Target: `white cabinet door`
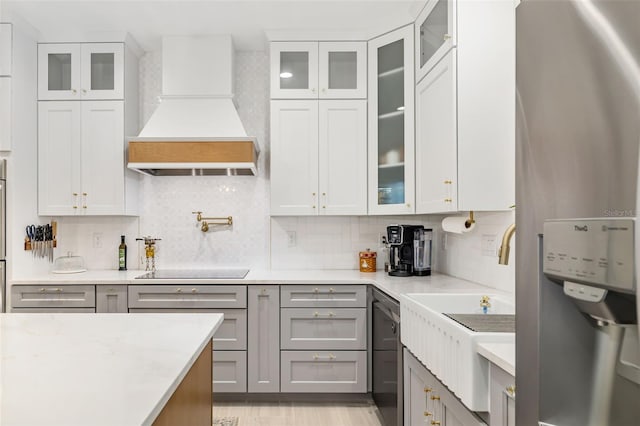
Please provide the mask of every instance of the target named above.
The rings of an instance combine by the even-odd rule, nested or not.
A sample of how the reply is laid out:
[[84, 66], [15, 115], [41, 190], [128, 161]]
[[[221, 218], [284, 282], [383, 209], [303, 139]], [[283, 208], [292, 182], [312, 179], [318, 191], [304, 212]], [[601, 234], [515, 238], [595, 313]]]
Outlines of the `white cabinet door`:
[[80, 56], [81, 49], [80, 44], [38, 44], [38, 100], [75, 100], [80, 99], [81, 95]]
[[318, 98], [318, 42], [273, 42], [270, 47], [271, 67], [271, 99], [313, 99]]
[[12, 110], [11, 106], [12, 94], [12, 77], [0, 77], [0, 151], [11, 151], [12, 135]]
[[319, 181], [320, 205], [319, 214], [328, 215], [367, 215], [367, 177], [366, 100], [337, 100], [335, 101], [319, 101], [319, 166], [320, 176]]
[[81, 214], [122, 214], [124, 210], [124, 105], [123, 101], [83, 101], [82, 105], [81, 160]]
[[369, 214], [414, 214], [415, 183], [414, 160], [414, 67], [413, 26], [409, 25], [370, 41], [368, 58], [369, 64], [369, 110], [368, 155], [369, 159], [368, 182], [368, 194]]
[[81, 98], [84, 100], [111, 99], [124, 99], [124, 43], [87, 43], [81, 45]]
[[296, 100], [298, 101], [271, 101], [271, 215], [318, 215], [318, 101]]
[[33, 163], [33, 169], [38, 171], [38, 213], [43, 216], [62, 215], [72, 215], [77, 212], [80, 201], [80, 160], [81, 128], [81, 104], [77, 102], [38, 102], [38, 154], [37, 163]]
[[327, 99], [367, 99], [367, 47], [366, 42], [319, 42], [319, 97]]
[[12, 24], [8, 23], [0, 23], [0, 76], [12, 76]]
[[418, 85], [416, 89], [417, 138], [416, 145], [416, 213], [432, 213], [457, 211], [457, 130], [456, 107], [456, 63], [455, 48], [441, 62], [437, 64]]
[[456, 20], [457, 0], [429, 0], [416, 20], [415, 29], [416, 65], [416, 81], [420, 81], [439, 60], [454, 46], [456, 46]]

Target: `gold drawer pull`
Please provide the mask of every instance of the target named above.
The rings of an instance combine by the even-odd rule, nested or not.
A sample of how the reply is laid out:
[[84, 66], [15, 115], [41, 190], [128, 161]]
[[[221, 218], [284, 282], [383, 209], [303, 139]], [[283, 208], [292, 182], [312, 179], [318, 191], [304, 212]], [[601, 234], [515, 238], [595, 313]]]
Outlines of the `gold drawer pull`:
[[176, 293], [181, 293], [182, 291], [182, 289], [181, 288], [177, 288], [176, 291]]
[[329, 292], [332, 293], [334, 292], [334, 288], [329, 288]]
[[432, 413], [428, 411], [424, 411], [424, 416], [427, 417], [431, 416], [432, 414]]
[[516, 389], [515, 385], [509, 385], [511, 386], [507, 386], [505, 390], [509, 395], [510, 396], [515, 398], [515, 395]]
[[48, 292], [46, 291], [55, 292], [61, 292], [64, 290], [61, 288], [52, 288], [48, 289], [44, 288], [40, 288], [39, 291], [42, 292]]
[[327, 356], [321, 356], [317, 354], [314, 354], [313, 357], [314, 360], [318, 360], [325, 359], [332, 360], [336, 359], [336, 356], [333, 354], [331, 353]]
[[193, 293], [197, 293], [198, 292], [197, 288], [192, 288], [191, 291]]
[[314, 293], [316, 293], [316, 295], [319, 291], [319, 289], [318, 288], [314, 288]]
[[325, 313], [327, 314], [322, 314], [317, 311], [314, 312], [314, 317], [324, 316], [333, 317], [335, 316], [335, 313], [331, 312]]
[[431, 420], [431, 425], [437, 426], [441, 425], [441, 422], [439, 421], [434, 421], [436, 420], [432, 421]]
[[431, 395], [431, 400], [440, 400], [440, 396], [434, 395], [432, 397]]
[[432, 391], [434, 389], [427, 387], [425, 387], [424, 390], [425, 393], [428, 393]]

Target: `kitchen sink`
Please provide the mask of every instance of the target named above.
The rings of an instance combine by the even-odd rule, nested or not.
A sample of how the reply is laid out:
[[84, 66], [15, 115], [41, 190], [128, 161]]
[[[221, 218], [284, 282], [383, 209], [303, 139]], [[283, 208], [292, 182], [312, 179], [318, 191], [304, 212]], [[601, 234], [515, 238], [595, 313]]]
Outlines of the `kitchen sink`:
[[[507, 318], [516, 313], [514, 303], [501, 296], [484, 293], [472, 294], [403, 294], [400, 299], [402, 328], [401, 339], [404, 345], [472, 411], [489, 411], [489, 362], [477, 353], [477, 344], [482, 343], [515, 343], [515, 332], [476, 332], [445, 315], [471, 314], [476, 322], [482, 322], [482, 316], [486, 314], [487, 320], [495, 320], [499, 317]], [[485, 314], [480, 304], [482, 296], [489, 296], [490, 306]]]

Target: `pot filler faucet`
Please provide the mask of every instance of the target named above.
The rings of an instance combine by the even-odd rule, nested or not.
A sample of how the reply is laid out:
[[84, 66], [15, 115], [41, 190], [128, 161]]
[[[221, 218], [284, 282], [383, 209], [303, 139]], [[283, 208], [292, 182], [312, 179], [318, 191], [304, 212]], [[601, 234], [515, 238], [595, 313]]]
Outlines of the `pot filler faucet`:
[[499, 250], [499, 265], [508, 265], [509, 260], [510, 248], [509, 242], [512, 236], [514, 235], [516, 226], [515, 223], [507, 228], [503, 236], [501, 246]]

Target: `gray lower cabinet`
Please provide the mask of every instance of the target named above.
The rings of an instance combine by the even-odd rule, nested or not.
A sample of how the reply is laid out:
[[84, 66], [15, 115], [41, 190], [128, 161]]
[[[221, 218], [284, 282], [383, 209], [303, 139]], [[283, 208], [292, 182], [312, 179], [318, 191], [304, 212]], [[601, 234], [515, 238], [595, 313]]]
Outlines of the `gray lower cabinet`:
[[281, 313], [281, 350], [366, 350], [366, 308], [282, 308]]
[[243, 309], [186, 309], [182, 308], [172, 309], [144, 309], [130, 308], [129, 313], [222, 313], [224, 316], [223, 322], [216, 331], [212, 340], [214, 351], [239, 350], [245, 351], [247, 347], [247, 311]]
[[246, 351], [219, 351], [213, 350], [213, 393], [224, 393], [239, 392], [243, 393], [247, 391], [247, 355]]
[[248, 287], [248, 318], [247, 373], [248, 377], [247, 386], [248, 392], [280, 392], [280, 290], [278, 285], [258, 285]]
[[405, 348], [403, 356], [404, 366], [404, 426], [428, 425], [441, 426], [487, 426], [476, 414], [469, 410], [434, 376]]
[[491, 426], [515, 426], [515, 378], [511, 375], [496, 365], [491, 363], [490, 368], [490, 422]]
[[359, 393], [366, 393], [367, 389], [366, 374], [367, 376], [366, 359], [367, 355], [366, 351], [281, 351], [281, 392], [298, 392]]
[[366, 285], [339, 285], [335, 286], [327, 285], [288, 285], [281, 288], [281, 307], [366, 307]]
[[124, 313], [128, 312], [127, 293], [127, 285], [96, 285], [96, 313]]
[[128, 290], [128, 300], [129, 308], [246, 308], [247, 298], [247, 286], [225, 285], [129, 285]]
[[[89, 285], [13, 285], [11, 291], [11, 308], [91, 308], [88, 312], [95, 312], [96, 300], [95, 285]], [[44, 312], [54, 312], [48, 309]]]

